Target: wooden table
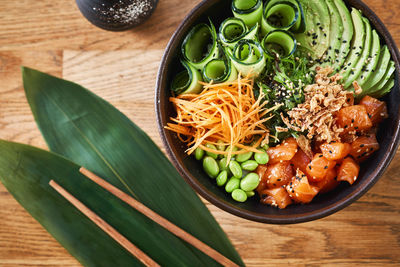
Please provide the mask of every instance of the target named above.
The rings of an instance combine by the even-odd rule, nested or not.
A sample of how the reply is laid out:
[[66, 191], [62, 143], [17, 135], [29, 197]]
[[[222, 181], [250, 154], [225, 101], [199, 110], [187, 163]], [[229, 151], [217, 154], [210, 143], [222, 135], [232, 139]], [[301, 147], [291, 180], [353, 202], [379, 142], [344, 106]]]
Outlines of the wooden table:
[[[173, 32], [185, 15], [200, 1], [184, 0], [161, 0], [152, 18], [139, 27], [130, 31], [117, 33], [103, 31], [89, 24], [81, 15], [73, 1], [29, 0], [0, 0], [0, 138], [34, 145], [43, 148], [47, 148], [35, 124], [23, 92], [20, 69], [23, 64], [80, 83], [113, 104], [147, 132], [160, 147], [161, 143], [156, 127], [153, 98], [156, 73], [164, 49]], [[358, 201], [342, 211], [323, 219], [303, 224], [279, 226], [256, 223], [233, 216], [207, 203], [208, 207], [227, 233], [248, 266], [326, 265], [356, 265], [391, 266], [400, 265], [400, 164], [398, 155], [386, 173], [372, 189]], [[79, 266], [78, 262], [45, 231], [12, 197], [0, 183], [0, 266]], [[386, 0], [380, 1], [366, 0], [370, 6], [386, 24], [396, 41], [400, 46], [400, 0]]]

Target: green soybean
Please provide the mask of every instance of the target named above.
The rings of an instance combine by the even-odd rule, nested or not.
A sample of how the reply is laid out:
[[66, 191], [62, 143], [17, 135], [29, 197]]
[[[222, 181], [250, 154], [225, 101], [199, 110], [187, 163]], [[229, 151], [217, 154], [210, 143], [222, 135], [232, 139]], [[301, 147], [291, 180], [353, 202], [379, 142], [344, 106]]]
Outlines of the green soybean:
[[256, 162], [260, 164], [264, 164], [268, 163], [269, 159], [269, 157], [267, 153], [262, 149], [258, 149], [264, 152], [256, 153], [255, 152], [254, 158]]
[[204, 150], [198, 147], [197, 149], [196, 147], [195, 153], [195, 157], [197, 160], [201, 160], [203, 158], [204, 154]]
[[241, 189], [235, 189], [231, 194], [232, 197], [235, 201], [240, 202], [245, 202], [247, 200], [247, 196], [246, 192]]
[[255, 195], [255, 192], [253, 191], [247, 191], [245, 192], [247, 196], [247, 197], [251, 197]]
[[268, 144], [264, 144], [266, 145], [260, 146], [266, 151], [269, 149], [269, 145]]
[[206, 156], [203, 160], [203, 168], [209, 177], [214, 178], [219, 174], [219, 169], [218, 164], [215, 159], [209, 156]]
[[258, 163], [254, 160], [248, 160], [246, 161], [241, 163], [241, 166], [243, 170], [252, 171], [253, 171], [258, 167]]
[[[206, 151], [207, 156], [209, 156], [213, 158], [213, 159], [217, 159], [218, 158], [218, 154], [217, 154], [210, 152]], [[208, 148], [215, 150], [217, 150], [216, 146], [212, 144], [207, 143], [205, 146]]]
[[226, 182], [225, 188], [226, 192], [230, 193], [236, 189], [238, 189], [240, 185], [240, 180], [238, 178], [232, 177], [232, 179], [231, 177], [227, 183]]
[[221, 171], [226, 170], [224, 171], [229, 171], [229, 165], [227, 161], [227, 158], [223, 158], [218, 161], [219, 167], [219, 168]]
[[240, 165], [237, 161], [230, 161], [229, 164], [229, 169], [234, 177], [239, 179], [241, 178], [243, 174], [242, 169]]
[[216, 178], [216, 182], [218, 186], [223, 186], [227, 181], [228, 177], [228, 173], [225, 169], [224, 171], [221, 171]]
[[[235, 145], [232, 149], [232, 152], [236, 152], [238, 149]], [[229, 151], [231, 146], [230, 145], [228, 146], [227, 147], [225, 151], [226, 152], [228, 152]]]
[[235, 159], [235, 160], [239, 162], [243, 162], [248, 160], [252, 157], [253, 153], [253, 152], [250, 151], [250, 152], [242, 154], [238, 154]]
[[224, 144], [224, 141], [220, 140], [219, 140], [217, 142], [217, 149], [221, 151], [225, 151], [226, 146], [222, 144]]
[[249, 173], [241, 180], [240, 184], [240, 188], [245, 191], [251, 191], [257, 188], [260, 178], [259, 180], [259, 175], [256, 173]]

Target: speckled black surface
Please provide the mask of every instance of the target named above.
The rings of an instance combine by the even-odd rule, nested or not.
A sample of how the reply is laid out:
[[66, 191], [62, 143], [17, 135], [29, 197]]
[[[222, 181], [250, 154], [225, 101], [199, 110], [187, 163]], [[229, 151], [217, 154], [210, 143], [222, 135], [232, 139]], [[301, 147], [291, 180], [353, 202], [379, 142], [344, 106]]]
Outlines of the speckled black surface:
[[221, 209], [241, 217], [251, 220], [265, 223], [286, 224], [310, 221], [327, 216], [342, 209], [357, 200], [375, 184], [382, 175], [394, 156], [399, 143], [400, 119], [399, 106], [400, 102], [399, 81], [399, 63], [400, 55], [395, 43], [388, 31], [380, 20], [365, 4], [358, 0], [349, 0], [344, 2], [363, 11], [364, 16], [368, 17], [374, 27], [388, 46], [396, 66], [396, 81], [394, 89], [384, 99], [388, 104], [389, 118], [379, 127], [378, 138], [381, 148], [372, 158], [362, 164], [359, 178], [355, 184], [351, 186], [343, 184], [330, 193], [316, 197], [311, 204], [303, 205], [292, 205], [283, 210], [260, 204], [256, 196], [244, 203], [237, 203], [222, 189], [216, 186], [215, 181], [207, 176], [202, 170], [201, 163], [183, 153], [187, 147], [177, 139], [174, 133], [167, 131], [163, 128], [174, 113], [173, 107], [168, 100], [170, 93], [169, 86], [172, 78], [181, 69], [178, 58], [181, 42], [192, 26], [200, 22], [206, 22], [209, 16], [217, 27], [223, 19], [231, 15], [230, 6], [231, 1], [223, 0], [205, 0], [195, 7], [183, 21], [172, 37], [164, 53], [159, 70], [156, 87], [156, 112], [160, 134], [167, 152], [172, 162], [185, 180], [203, 197]]
[[[138, 16], [136, 20], [129, 21], [121, 19], [118, 13], [119, 9], [123, 9], [128, 7], [133, 4], [139, 4], [144, 0], [76, 0], [77, 5], [84, 17], [90, 22], [94, 25], [100, 28], [111, 31], [122, 31], [127, 30], [139, 25], [148, 19], [152, 14], [157, 6], [158, 0], [145, 0], [149, 2], [149, 8], [147, 9]], [[109, 9], [114, 8], [114, 12]]]

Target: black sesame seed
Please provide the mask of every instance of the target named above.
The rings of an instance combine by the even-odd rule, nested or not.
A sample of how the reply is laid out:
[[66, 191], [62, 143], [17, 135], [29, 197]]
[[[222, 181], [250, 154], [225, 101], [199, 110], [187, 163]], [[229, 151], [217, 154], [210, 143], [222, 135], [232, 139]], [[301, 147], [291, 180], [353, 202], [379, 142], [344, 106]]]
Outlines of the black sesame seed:
[[354, 123], [355, 121], [356, 120], [352, 119], [351, 122]]
[[329, 152], [331, 155], [333, 153], [330, 149]]
[[311, 171], [312, 168], [310, 164], [308, 167]]
[[361, 148], [365, 146], [366, 145], [362, 144], [360, 146]]
[[319, 158], [322, 158], [323, 156], [324, 155], [319, 155]]
[[324, 169], [328, 169], [328, 166], [324, 166]]

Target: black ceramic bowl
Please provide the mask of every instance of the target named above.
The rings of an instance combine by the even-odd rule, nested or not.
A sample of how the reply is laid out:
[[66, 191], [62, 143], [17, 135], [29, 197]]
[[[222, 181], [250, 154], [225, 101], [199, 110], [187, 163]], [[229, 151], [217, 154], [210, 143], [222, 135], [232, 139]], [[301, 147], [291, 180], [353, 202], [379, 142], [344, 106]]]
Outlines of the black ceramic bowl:
[[343, 183], [336, 189], [330, 193], [318, 196], [310, 203], [305, 205], [292, 205], [283, 210], [260, 204], [258, 197], [254, 197], [243, 203], [236, 202], [222, 189], [216, 186], [214, 179], [210, 179], [204, 172], [200, 162], [196, 161], [193, 156], [187, 156], [184, 151], [187, 146], [179, 141], [174, 133], [163, 129], [170, 117], [175, 115], [174, 108], [168, 100], [170, 96], [170, 86], [171, 80], [180, 68], [178, 57], [181, 43], [191, 27], [201, 22], [207, 22], [207, 17], [211, 18], [215, 25], [219, 25], [226, 17], [232, 16], [230, 5], [231, 1], [225, 0], [205, 0], [195, 7], [182, 22], [172, 37], [164, 53], [159, 70], [156, 87], [156, 110], [159, 130], [167, 152], [173, 163], [183, 177], [201, 196], [221, 209], [236, 215], [250, 220], [267, 223], [285, 224], [311, 221], [331, 214], [347, 206], [358, 199], [374, 185], [385, 171], [394, 156], [399, 143], [399, 122], [400, 118], [399, 107], [400, 100], [399, 85], [399, 61], [400, 57], [398, 49], [390, 34], [379, 18], [365, 4], [358, 0], [351, 0], [345, 1], [348, 5], [361, 10], [364, 15], [370, 20], [373, 26], [379, 33], [382, 39], [389, 47], [392, 57], [396, 64], [396, 81], [395, 86], [389, 95], [384, 98], [388, 106], [389, 117], [380, 127], [378, 134], [380, 149], [366, 162], [362, 164], [359, 178], [356, 183], [351, 186]]

